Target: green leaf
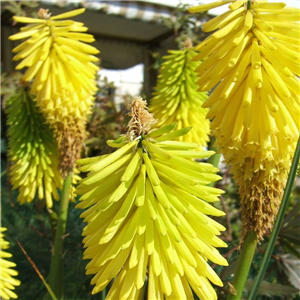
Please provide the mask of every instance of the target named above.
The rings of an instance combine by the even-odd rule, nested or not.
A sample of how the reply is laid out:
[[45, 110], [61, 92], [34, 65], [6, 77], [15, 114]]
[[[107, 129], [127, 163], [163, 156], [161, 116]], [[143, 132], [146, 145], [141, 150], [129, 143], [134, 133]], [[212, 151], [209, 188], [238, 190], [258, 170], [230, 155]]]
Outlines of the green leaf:
[[32, 8], [37, 7], [39, 6], [39, 2], [37, 1], [22, 1], [21, 3], [23, 6], [32, 7]]
[[297, 251], [297, 249], [289, 240], [285, 239], [284, 238], [281, 242], [283, 245], [285, 250], [287, 250], [284, 252], [287, 252], [295, 256], [299, 259], [300, 259], [300, 254], [298, 249]]
[[[258, 294], [261, 295], [270, 296], [268, 297], [275, 296], [291, 296], [291, 294], [294, 294], [300, 291], [300, 290], [290, 286], [275, 283], [271, 283], [264, 281], [262, 281], [258, 290]], [[255, 281], [250, 279], [246, 281], [245, 289], [247, 292], [251, 291], [254, 282]]]
[[236, 269], [237, 264], [237, 260], [236, 260], [232, 262], [227, 267], [222, 269], [220, 276], [220, 279], [221, 277], [222, 281], [224, 281], [228, 278], [232, 276], [232, 273], [233, 275]]
[[300, 246], [300, 237], [296, 235], [300, 232], [296, 230], [294, 230], [294, 233], [289, 234], [285, 234], [283, 237], [289, 241], [299, 246]]
[[87, 145], [89, 145], [95, 142], [99, 141], [99, 138], [93, 137], [91, 138], [86, 140], [85, 143]]
[[124, 135], [119, 136], [117, 139], [116, 139], [112, 142], [114, 143], [122, 143], [126, 138], [126, 136]]
[[289, 254], [279, 255], [281, 261], [283, 265], [283, 269], [286, 274], [287, 275], [290, 282], [293, 286], [299, 290], [300, 290], [300, 279], [299, 281], [300, 275], [300, 259], [299, 259], [295, 256], [292, 255], [288, 253]]

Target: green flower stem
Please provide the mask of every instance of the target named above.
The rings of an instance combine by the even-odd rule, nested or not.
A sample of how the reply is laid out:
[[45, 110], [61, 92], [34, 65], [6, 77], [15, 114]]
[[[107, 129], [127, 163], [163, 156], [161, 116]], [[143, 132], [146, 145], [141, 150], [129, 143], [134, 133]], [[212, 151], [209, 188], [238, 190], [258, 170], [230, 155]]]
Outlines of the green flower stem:
[[250, 9], [251, 7], [251, 1], [249, 0], [247, 2], [247, 9]]
[[105, 289], [101, 291], [100, 296], [100, 300], [105, 300], [107, 292], [107, 286]]
[[286, 186], [283, 197], [277, 216], [271, 236], [265, 253], [252, 289], [248, 299], [250, 300], [254, 300], [256, 296], [261, 282], [264, 276], [271, 256], [278, 236], [281, 227], [284, 220], [284, 216], [289, 202], [289, 198], [292, 190], [292, 186], [294, 181], [300, 157], [300, 135], [298, 141], [293, 160], [289, 174]]
[[62, 264], [63, 256], [63, 244], [66, 226], [68, 210], [70, 194], [72, 182], [72, 175], [68, 174], [64, 181], [63, 186], [62, 195], [60, 201], [59, 213], [54, 245], [54, 251], [52, 259], [51, 264], [49, 279], [49, 284], [56, 296], [59, 300], [63, 299], [63, 282], [62, 278], [63, 262]]
[[234, 290], [235, 294], [228, 294], [227, 299], [228, 300], [238, 300], [242, 299], [242, 296], [244, 288], [253, 259], [257, 244], [257, 234], [254, 232], [249, 232], [246, 237], [239, 257], [234, 277], [232, 283]]

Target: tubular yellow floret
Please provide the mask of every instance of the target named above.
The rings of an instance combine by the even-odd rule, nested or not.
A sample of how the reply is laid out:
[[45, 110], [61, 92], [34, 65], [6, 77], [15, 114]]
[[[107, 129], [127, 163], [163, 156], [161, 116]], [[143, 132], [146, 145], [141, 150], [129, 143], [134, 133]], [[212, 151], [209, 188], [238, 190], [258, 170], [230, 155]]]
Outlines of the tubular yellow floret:
[[189, 12], [194, 13], [200, 12], [204, 12], [211, 9], [224, 5], [235, 1], [229, 0], [230, 1], [224, 0], [220, 0], [222, 1], [218, 1], [207, 4], [205, 4], [198, 6], [189, 8]]
[[22, 204], [33, 201], [36, 195], [40, 200], [44, 199], [49, 208], [53, 205], [52, 199], [59, 200], [57, 189], [62, 187], [62, 179], [58, 170], [58, 152], [53, 134], [53, 132], [45, 122], [43, 117], [36, 105], [33, 99], [25, 89], [21, 89], [17, 95], [9, 99], [7, 103], [7, 111], [8, 117], [7, 124], [9, 125], [8, 134], [9, 141], [8, 146], [9, 146], [8, 155], [11, 162], [10, 175], [13, 188], [19, 190], [18, 201]]
[[0, 256], [0, 295], [1, 299], [9, 300], [10, 299], [14, 299], [18, 298], [18, 295], [14, 292], [15, 288], [21, 284], [20, 280], [13, 278], [18, 275], [18, 272], [14, 269], [17, 265], [15, 263], [7, 259], [13, 257], [10, 253], [6, 251], [9, 247], [9, 242], [6, 241], [4, 232], [8, 229], [4, 227], [1, 227], [1, 234], [0, 243], [1, 247]]
[[[106, 299], [137, 299], [138, 295], [142, 296], [148, 272], [148, 299], [186, 299], [191, 296], [193, 290], [201, 300], [215, 299], [216, 294], [210, 282], [222, 286], [221, 280], [208, 264], [207, 260], [226, 266], [228, 262], [223, 258], [215, 247], [226, 247], [225, 243], [216, 237], [226, 228], [211, 219], [206, 215], [220, 216], [224, 213], [210, 205], [206, 199], [217, 201], [219, 196], [223, 191], [205, 185], [220, 179], [215, 173], [219, 170], [210, 165], [193, 161], [189, 157], [208, 158], [213, 153], [202, 151], [195, 151], [198, 145], [194, 143], [179, 142], [172, 139], [187, 132], [180, 130], [174, 131], [175, 124], [167, 125], [158, 129], [152, 129], [155, 121], [141, 98], [137, 97], [133, 102], [127, 135], [110, 143], [111, 145], [123, 143], [115, 152], [104, 157], [84, 159], [78, 161], [89, 174], [78, 186], [77, 193], [83, 195], [77, 207], [87, 209], [80, 215], [87, 224], [83, 231], [85, 248], [84, 258], [91, 259], [86, 268], [88, 274], [94, 274], [91, 284], [95, 285], [92, 294], [97, 293], [104, 289], [112, 278], [116, 276], [115, 280]], [[126, 160], [125, 167], [116, 167], [122, 160]]]
[[185, 127], [192, 126], [193, 128], [189, 134], [179, 137], [179, 141], [193, 142], [198, 143], [200, 148], [207, 145], [209, 130], [209, 122], [205, 117], [207, 110], [200, 107], [208, 97], [206, 92], [197, 92], [195, 68], [200, 65], [192, 60], [197, 53], [191, 48], [180, 50], [175, 50], [169, 51], [170, 55], [166, 56], [161, 68], [159, 77], [155, 91], [151, 100], [149, 109], [159, 121], [157, 124], [158, 127], [175, 122], [177, 123], [177, 130]]
[[79, 158], [83, 141], [85, 137], [85, 129], [86, 117], [90, 112], [94, 100], [93, 95], [97, 91], [95, 77], [98, 67], [92, 63], [98, 61], [97, 57], [92, 55], [100, 53], [96, 48], [86, 44], [94, 41], [93, 36], [82, 32], [87, 30], [83, 23], [63, 19], [82, 14], [86, 9], [78, 9], [52, 17], [48, 10], [40, 9], [39, 13], [40, 19], [21, 17], [15, 17], [16, 22], [32, 24], [22, 28], [20, 32], [11, 36], [10, 40], [28, 39], [12, 51], [18, 53], [13, 60], [22, 60], [17, 69], [28, 67], [22, 79], [28, 82], [32, 80], [31, 93], [35, 95], [37, 103], [48, 123], [54, 130], [60, 153], [60, 169], [63, 176], [73, 170], [75, 160]]

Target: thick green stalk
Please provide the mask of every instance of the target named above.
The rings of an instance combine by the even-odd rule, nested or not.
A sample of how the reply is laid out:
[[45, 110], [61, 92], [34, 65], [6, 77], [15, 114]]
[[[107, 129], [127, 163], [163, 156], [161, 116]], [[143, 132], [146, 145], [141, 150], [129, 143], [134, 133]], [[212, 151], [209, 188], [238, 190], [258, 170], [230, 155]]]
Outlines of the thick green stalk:
[[228, 294], [227, 300], [238, 300], [242, 299], [242, 295], [244, 288], [253, 259], [257, 244], [257, 234], [254, 232], [249, 232], [246, 237], [241, 250], [236, 269], [232, 284], [235, 294]]
[[298, 141], [293, 160], [283, 197], [277, 216], [271, 236], [265, 253], [262, 261], [256, 278], [250, 294], [248, 300], [254, 300], [256, 296], [261, 282], [264, 276], [271, 256], [278, 236], [281, 227], [284, 220], [284, 216], [289, 202], [289, 198], [292, 190], [292, 186], [294, 181], [298, 165], [300, 157], [300, 135]]
[[60, 203], [58, 219], [57, 227], [55, 237], [54, 247], [54, 251], [52, 259], [51, 264], [49, 279], [49, 284], [56, 296], [59, 300], [63, 299], [63, 278], [62, 274], [63, 270], [63, 245], [66, 226], [68, 210], [70, 194], [72, 182], [72, 175], [68, 174], [64, 181], [61, 199], [60, 198]]

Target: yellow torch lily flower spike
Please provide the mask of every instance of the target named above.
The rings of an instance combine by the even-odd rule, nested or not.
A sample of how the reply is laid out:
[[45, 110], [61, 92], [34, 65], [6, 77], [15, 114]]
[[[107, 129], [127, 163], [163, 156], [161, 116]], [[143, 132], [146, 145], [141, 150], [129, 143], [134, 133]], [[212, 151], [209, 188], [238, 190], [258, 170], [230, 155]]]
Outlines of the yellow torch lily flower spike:
[[157, 84], [154, 95], [150, 102], [149, 110], [153, 113], [154, 117], [159, 120], [157, 125], [158, 127], [175, 122], [177, 123], [177, 129], [193, 126], [193, 129], [190, 134], [179, 137], [179, 140], [183, 141], [199, 143], [202, 147], [207, 145], [209, 139], [208, 135], [210, 131], [209, 126], [210, 122], [206, 119], [207, 109], [202, 108], [202, 105], [207, 98], [207, 92], [201, 92], [197, 91], [198, 88], [196, 83], [197, 77], [195, 70], [199, 63], [192, 60], [197, 53], [192, 47], [191, 41], [186, 49], [178, 50], [168, 50], [169, 55], [164, 57], [165, 60], [162, 65], [160, 71]]
[[91, 282], [94, 286], [93, 294], [103, 290], [114, 277], [115, 279], [106, 299], [143, 299], [143, 286], [148, 283], [148, 299], [193, 299], [192, 289], [201, 300], [218, 299], [211, 283], [222, 286], [222, 282], [207, 262], [208, 260], [221, 265], [227, 265], [227, 261], [223, 258], [215, 247], [226, 247], [226, 245], [218, 236], [225, 228], [207, 215], [220, 216], [225, 214], [209, 204], [218, 200], [218, 196], [224, 191], [206, 185], [221, 178], [214, 173], [219, 170], [208, 163], [194, 161], [193, 158], [206, 158], [214, 153], [210, 151], [197, 151], [198, 144], [173, 140], [187, 133], [191, 128], [175, 130], [176, 124], [172, 124], [151, 130], [156, 121], [147, 110], [145, 101], [138, 97], [132, 103], [131, 118], [127, 135], [113, 141], [108, 141], [108, 145], [119, 149], [108, 155], [78, 160], [82, 171], [89, 172], [87, 177], [81, 181], [76, 192], [83, 195], [77, 208], [86, 209], [81, 216], [87, 224], [83, 231], [85, 252], [83, 258], [91, 260], [86, 267], [88, 274], [95, 274]]
[[12, 257], [12, 255], [4, 250], [8, 249], [9, 247], [9, 242], [7, 242], [4, 238], [5, 236], [3, 232], [7, 230], [7, 228], [1, 227], [1, 234], [0, 243], [1, 247], [0, 256], [0, 295], [1, 299], [5, 299], [5, 300], [18, 298], [17, 294], [13, 291], [17, 285], [18, 287], [21, 283], [20, 280], [19, 280], [13, 277], [18, 275], [17, 271], [13, 269], [16, 265], [15, 263], [8, 260], [7, 259], [11, 257]]
[[216, 138], [216, 143], [225, 157], [227, 163], [231, 165], [235, 180], [239, 185], [239, 190], [241, 201], [243, 224], [243, 231], [242, 238], [250, 231], [255, 231], [261, 240], [265, 232], [272, 227], [282, 196], [293, 154], [299, 134], [300, 120], [300, 86], [298, 77], [300, 72], [299, 53], [299, 27], [300, 9], [285, 7], [285, 3], [275, 3], [264, 1], [219, 1], [190, 8], [190, 13], [201, 12], [225, 4], [230, 4], [228, 11], [203, 24], [204, 32], [214, 31], [214, 33], [194, 48], [200, 52], [195, 59], [205, 61], [197, 68], [199, 86], [201, 91], [209, 90], [218, 85], [205, 103], [203, 107], [211, 107], [207, 117], [212, 118], [211, 129]]
[[99, 68], [93, 63], [99, 60], [93, 55], [100, 53], [97, 49], [87, 44], [94, 41], [93, 36], [84, 32], [88, 30], [83, 23], [63, 19], [82, 14], [86, 9], [78, 9], [52, 17], [48, 10], [40, 9], [39, 13], [40, 19], [24, 17], [13, 17], [16, 22], [31, 24], [21, 28], [19, 33], [10, 36], [10, 40], [28, 39], [12, 50], [17, 53], [12, 60], [23, 60], [17, 65], [16, 70], [28, 68], [23, 77], [24, 81], [32, 81], [31, 93], [36, 95], [36, 100], [47, 121], [54, 128], [61, 156], [60, 169], [64, 176], [74, 167], [75, 160], [80, 157], [80, 153], [85, 134], [86, 115], [90, 113], [93, 102], [93, 95], [96, 89], [95, 75]]
[[14, 189], [19, 189], [18, 201], [22, 204], [32, 201], [37, 194], [39, 199], [45, 199], [47, 206], [52, 207], [52, 198], [59, 200], [57, 189], [62, 187], [62, 178], [58, 170], [58, 152], [53, 133], [36, 106], [36, 103], [26, 89], [22, 89], [20, 92], [8, 100], [7, 105], [7, 118], [9, 146], [8, 154], [11, 162], [10, 172], [11, 182]]

